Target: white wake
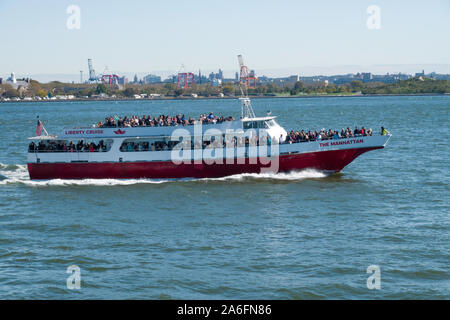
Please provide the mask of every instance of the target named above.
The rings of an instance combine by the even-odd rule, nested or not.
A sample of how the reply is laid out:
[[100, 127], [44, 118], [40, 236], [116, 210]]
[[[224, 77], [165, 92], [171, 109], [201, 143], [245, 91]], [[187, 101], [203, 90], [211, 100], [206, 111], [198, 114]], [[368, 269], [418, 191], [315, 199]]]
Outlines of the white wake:
[[279, 180], [292, 181], [308, 179], [319, 178], [323, 178], [327, 176], [326, 174], [320, 171], [315, 170], [311, 169], [305, 169], [305, 170], [289, 172], [287, 173], [247, 173], [239, 174], [217, 178], [211, 178], [197, 179], [200, 180], [222, 181], [235, 180], [239, 181], [246, 180], [256, 179]]
[[0, 163], [0, 185], [15, 184], [21, 184], [31, 186], [126, 186], [138, 184], [156, 184], [191, 181], [192, 182], [205, 181], [209, 182], [220, 181], [238, 181], [265, 180], [298, 181], [306, 179], [322, 178], [328, 176], [324, 173], [319, 171], [309, 169], [286, 173], [246, 173], [217, 178], [206, 178], [196, 179], [192, 178], [178, 179], [94, 179], [72, 180], [57, 179], [36, 181], [30, 180], [26, 165], [19, 164], [13, 165], [8, 165]]

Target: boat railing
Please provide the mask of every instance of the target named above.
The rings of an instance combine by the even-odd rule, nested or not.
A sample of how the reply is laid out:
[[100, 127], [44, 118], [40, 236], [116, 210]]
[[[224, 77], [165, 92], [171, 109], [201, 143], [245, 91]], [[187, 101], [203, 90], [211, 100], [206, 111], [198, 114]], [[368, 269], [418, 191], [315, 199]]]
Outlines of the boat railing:
[[233, 120], [226, 120], [219, 122], [217, 122], [203, 123], [197, 120], [193, 123], [185, 124], [167, 125], [159, 126], [161, 125], [153, 126], [121, 126], [117, 125], [113, 126], [108, 125], [106, 126], [99, 126], [95, 124], [92, 125], [87, 127], [86, 126], [82, 127], [69, 127], [63, 128], [63, 130], [67, 130], [88, 129], [107, 129], [112, 128], [110, 129], [121, 128], [156, 128], [177, 127], [183, 127], [197, 125], [218, 125], [230, 122], [232, 122], [236, 121], [233, 117]]
[[[298, 143], [313, 142], [317, 142], [335, 140], [349, 139], [360, 138], [365, 138], [373, 136], [383, 136], [382, 134], [378, 133], [373, 133], [370, 135], [354, 134], [353, 136], [345, 137], [341, 137], [337, 138], [333, 136], [326, 138], [317, 139], [315, 138], [307, 140], [285, 141], [280, 144], [291, 144]], [[384, 136], [391, 136], [390, 132]]]
[[28, 149], [28, 153], [105, 153], [109, 151], [110, 149], [110, 148], [106, 150], [92, 150], [94, 151], [86, 150], [72, 150], [74, 149], [68, 150], [42, 150], [36, 149], [32, 150]]
[[[341, 137], [337, 138], [333, 136], [328, 138], [322, 139], [299, 140], [293, 141], [292, 140], [283, 142], [280, 144], [291, 144], [313, 142], [317, 142], [335, 140], [349, 139], [360, 138], [365, 138], [373, 136], [389, 136], [387, 137], [393, 136], [389, 133], [384, 135], [380, 133], [376, 133], [369, 135], [365, 135], [357, 134], [350, 137]], [[42, 150], [36, 149], [32, 150], [28, 149], [28, 153], [78, 153], [76, 154], [83, 153], [105, 153], [110, 151], [110, 147], [106, 150], [73, 150], [74, 149], [66, 150]], [[166, 150], [153, 150], [149, 149], [147, 150], [143, 149], [137, 150], [127, 150], [129, 149], [119, 150], [122, 152], [137, 152], [160, 151], [168, 151], [173, 150], [170, 148]], [[249, 146], [249, 142], [245, 142], [245, 147]], [[256, 146], [260, 146], [258, 139], [256, 145]], [[224, 143], [223, 149], [227, 147]], [[206, 147], [202, 146], [202, 150]], [[267, 144], [270, 145], [270, 142]], [[236, 148], [237, 146], [232, 147]]]

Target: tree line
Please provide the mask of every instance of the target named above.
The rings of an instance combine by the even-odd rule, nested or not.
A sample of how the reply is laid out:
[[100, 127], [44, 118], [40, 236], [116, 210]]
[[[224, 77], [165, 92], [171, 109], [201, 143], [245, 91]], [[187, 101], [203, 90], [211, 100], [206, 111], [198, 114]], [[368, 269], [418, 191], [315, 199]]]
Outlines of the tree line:
[[[120, 88], [114, 85], [100, 84], [74, 84], [55, 81], [47, 83], [41, 83], [32, 79], [28, 88], [15, 89], [9, 84], [0, 85], [0, 96], [8, 98], [29, 96], [50, 97], [60, 95], [72, 95], [78, 98], [99, 96], [103, 94], [120, 98], [132, 97], [136, 94], [159, 94], [169, 97], [191, 96], [193, 94], [203, 97], [217, 96], [221, 94], [228, 96], [240, 96], [241, 93], [239, 87], [231, 83], [219, 87], [206, 84], [192, 84], [190, 88], [183, 89], [179, 88], [173, 83], [149, 84], [128, 84]], [[248, 88], [248, 96], [276, 96], [323, 95], [348, 95], [360, 93], [364, 95], [371, 94], [439, 94], [450, 93], [450, 80], [435, 80], [427, 78], [413, 78], [408, 80], [401, 80], [391, 84], [376, 82], [365, 83], [357, 80], [344, 84], [337, 85], [332, 83], [328, 84], [323, 82], [317, 83], [304, 83], [300, 81], [293, 83], [276, 84], [272, 83], [266, 84], [260, 84], [255, 88]]]

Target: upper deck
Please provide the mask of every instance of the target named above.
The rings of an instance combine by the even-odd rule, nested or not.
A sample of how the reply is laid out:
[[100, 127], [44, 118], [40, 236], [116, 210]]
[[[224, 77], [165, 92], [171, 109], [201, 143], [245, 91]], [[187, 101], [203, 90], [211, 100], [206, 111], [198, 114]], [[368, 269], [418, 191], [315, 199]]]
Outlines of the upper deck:
[[80, 139], [99, 139], [114, 138], [137, 137], [166, 137], [170, 136], [178, 129], [183, 129], [178, 132], [178, 136], [194, 136], [204, 134], [208, 130], [213, 128], [215, 132], [219, 131], [225, 133], [230, 130], [234, 131], [253, 128], [269, 128], [264, 126], [265, 123], [275, 119], [275, 115], [270, 117], [263, 117], [247, 118], [219, 123], [202, 124], [200, 123], [192, 125], [160, 126], [115, 127], [101, 127], [65, 128], [58, 135], [44, 136], [39, 136], [28, 138], [31, 140], [44, 140], [48, 139], [55, 140]]
[[[202, 131], [204, 132], [209, 129], [214, 129], [225, 133], [228, 130], [238, 130], [243, 128], [242, 121], [238, 120], [234, 121], [229, 121], [218, 124], [188, 125], [168, 126], [146, 127], [112, 127], [100, 128], [96, 127], [76, 128], [65, 128], [57, 135], [50, 137], [53, 139], [63, 140], [70, 139], [100, 139], [113, 138], [136, 137], [147, 137], [151, 136], [156, 137], [165, 136], [171, 136], [174, 131], [178, 129], [182, 129], [185, 130], [178, 135], [192, 135], [197, 134], [200, 126]], [[28, 139], [35, 140], [43, 140], [43, 136], [35, 136]]]

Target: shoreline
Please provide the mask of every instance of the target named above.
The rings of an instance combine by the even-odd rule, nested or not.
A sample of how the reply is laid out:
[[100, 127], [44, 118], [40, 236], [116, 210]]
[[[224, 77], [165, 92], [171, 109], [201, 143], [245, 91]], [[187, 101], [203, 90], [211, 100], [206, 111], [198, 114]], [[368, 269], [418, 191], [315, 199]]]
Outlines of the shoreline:
[[[94, 98], [90, 99], [82, 98], [66, 99], [44, 100], [31, 100], [9, 101], [0, 101], [0, 103], [33, 103], [56, 102], [82, 102], [109, 101], [113, 102], [122, 101], [165, 101], [178, 100], [176, 101], [185, 100], [230, 100], [239, 99], [239, 96], [227, 96], [221, 97], [211, 96], [209, 97], [170, 97], [148, 98], [137, 99], [133, 98]], [[365, 94], [343, 95], [308, 95], [288, 96], [290, 95], [282, 96], [249, 96], [250, 99], [273, 99], [286, 98], [290, 99], [301, 98], [335, 98], [376, 97], [416, 96], [450, 96], [449, 92], [441, 94], [437, 93], [422, 93], [420, 94]]]

